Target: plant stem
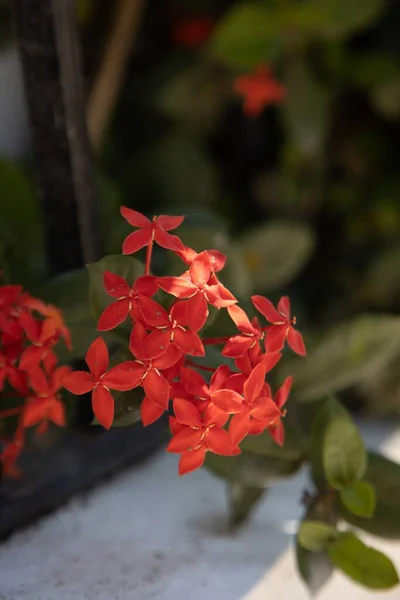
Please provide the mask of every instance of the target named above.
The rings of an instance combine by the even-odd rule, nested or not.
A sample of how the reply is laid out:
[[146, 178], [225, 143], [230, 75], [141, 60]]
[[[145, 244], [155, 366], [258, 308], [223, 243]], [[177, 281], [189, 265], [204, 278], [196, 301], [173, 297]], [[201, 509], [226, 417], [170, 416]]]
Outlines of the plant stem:
[[150, 243], [147, 247], [146, 253], [145, 270], [145, 275], [149, 275], [150, 273], [151, 262], [153, 246], [154, 240], [153, 242], [153, 238]]
[[186, 363], [187, 365], [192, 366], [200, 370], [206, 371], [209, 372], [213, 372], [216, 370], [212, 367], [211, 367], [200, 365], [191, 360], [187, 360]]
[[13, 416], [16, 416], [21, 412], [22, 408], [23, 407], [15, 407], [17, 408], [8, 409], [1, 411], [0, 412], [0, 418], [5, 418]]
[[202, 339], [203, 345], [218, 345], [226, 343], [230, 338], [232, 336], [224, 336], [226, 337], [207, 338], [203, 340]]

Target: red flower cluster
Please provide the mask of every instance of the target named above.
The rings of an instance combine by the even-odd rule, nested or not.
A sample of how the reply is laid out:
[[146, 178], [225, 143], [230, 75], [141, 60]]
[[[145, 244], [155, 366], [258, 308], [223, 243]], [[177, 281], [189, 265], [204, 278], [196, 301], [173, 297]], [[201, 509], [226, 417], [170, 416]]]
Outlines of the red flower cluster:
[[[122, 207], [121, 214], [136, 229], [123, 242], [123, 254], [131, 254], [146, 246], [146, 261], [144, 275], [129, 283], [118, 275], [107, 271], [104, 275], [104, 288], [114, 300], [99, 317], [98, 330], [105, 331], [113, 329], [129, 318], [132, 325], [129, 346], [133, 358], [108, 370], [109, 360], [107, 348], [102, 338], [95, 339], [87, 352], [86, 361], [90, 372], [73, 372], [63, 377], [62, 384], [74, 394], [92, 393], [92, 406], [97, 419], [105, 428], [111, 427], [114, 416], [114, 400], [110, 390], [127, 391], [141, 386], [144, 396], [140, 406], [143, 425], [152, 423], [171, 407], [174, 415], [170, 417], [171, 438], [167, 451], [181, 454], [178, 471], [182, 475], [203, 465], [207, 451], [229, 456], [241, 453], [239, 444], [246, 436], [268, 431], [280, 446], [284, 440], [282, 418], [285, 414], [284, 407], [293, 381], [289, 376], [274, 396], [265, 376], [280, 360], [285, 343], [300, 356], [306, 354], [302, 336], [294, 327], [296, 320], [290, 316], [289, 298], [282, 297], [276, 309], [265, 297], [253, 296], [251, 301], [268, 323], [261, 325], [256, 317], [251, 322], [231, 292], [222, 284], [217, 275], [225, 265], [226, 257], [215, 249], [198, 252], [184, 246], [181, 240], [168, 232], [181, 224], [184, 217], [155, 216], [152, 221], [136, 211]], [[188, 267], [179, 277], [156, 277], [150, 274], [152, 250], [155, 243], [177, 254]], [[208, 319], [210, 306], [227, 310], [240, 333], [224, 338], [201, 338], [201, 331]], [[221, 355], [233, 359], [232, 368], [222, 364], [216, 369], [197, 365], [194, 359], [205, 355], [204, 345], [223, 345]], [[154, 298], [160, 289], [174, 297], [172, 305], [167, 310]], [[199, 369], [212, 374], [209, 383], [199, 374]]]
[[50, 422], [60, 426], [65, 425], [64, 406], [60, 399], [61, 378], [69, 372], [69, 367], [57, 367], [57, 358], [54, 352], [54, 347], [62, 337], [69, 349], [71, 345], [70, 334], [64, 323], [61, 313], [56, 307], [46, 304], [24, 292], [20, 285], [2, 285], [0, 289], [0, 398], [9, 399], [15, 406], [0, 411], [0, 419], [17, 418], [17, 424], [13, 438], [1, 440], [1, 452], [0, 457], [3, 473], [16, 476], [19, 472], [16, 463], [23, 449], [26, 429], [37, 425], [37, 433], [45, 433]]
[[286, 94], [285, 88], [282, 84], [275, 80], [271, 69], [267, 66], [260, 66], [251, 74], [237, 78], [234, 83], [234, 92], [244, 97], [244, 102], [243, 109], [246, 115], [250, 117], [257, 117], [267, 105], [281, 104], [285, 100]]

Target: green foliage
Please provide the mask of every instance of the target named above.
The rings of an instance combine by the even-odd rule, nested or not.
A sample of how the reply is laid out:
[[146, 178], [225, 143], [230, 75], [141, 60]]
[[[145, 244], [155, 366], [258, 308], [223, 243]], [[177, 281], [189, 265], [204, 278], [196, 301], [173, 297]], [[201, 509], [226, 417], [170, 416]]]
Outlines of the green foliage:
[[339, 417], [331, 420], [326, 429], [324, 434], [323, 449], [323, 464], [325, 475], [329, 484], [336, 489], [343, 490], [351, 486], [360, 479], [364, 475], [367, 465], [367, 455], [362, 437], [353, 423], [350, 419]]
[[314, 552], [320, 552], [326, 550], [329, 546], [338, 536], [335, 528], [323, 522], [315, 521], [308, 521], [306, 520], [301, 523], [298, 533], [298, 541], [305, 549]]
[[347, 532], [340, 535], [338, 539], [329, 546], [328, 551], [329, 557], [333, 565], [353, 580], [371, 589], [390, 589], [399, 583], [398, 575], [394, 566], [388, 557], [377, 550], [367, 546], [352, 532]]
[[400, 318], [394, 316], [378, 315], [360, 316], [352, 321], [334, 327], [325, 335], [321, 341], [309, 350], [307, 361], [296, 360], [286, 365], [285, 369], [293, 375], [295, 384], [296, 398], [300, 401], [316, 400], [327, 394], [338, 392], [368, 378], [373, 377], [382, 371], [400, 352]]
[[333, 567], [326, 552], [313, 552], [305, 549], [296, 537], [295, 550], [295, 555], [297, 568], [303, 581], [311, 593], [313, 595], [317, 594], [330, 578], [333, 572]]
[[346, 509], [355, 515], [361, 517], [369, 518], [373, 517], [374, 511], [375, 511], [376, 501], [375, 491], [373, 486], [367, 482], [363, 481], [356, 481], [352, 486], [345, 488], [340, 491], [340, 499]]
[[228, 485], [228, 495], [230, 514], [230, 525], [233, 527], [237, 527], [247, 520], [248, 516], [254, 509], [265, 493], [267, 491], [262, 488], [245, 485], [238, 482], [233, 482]]
[[249, 69], [274, 58], [281, 47], [282, 41], [281, 23], [279, 14], [272, 6], [262, 2], [241, 2], [233, 6], [225, 15], [219, 24], [210, 44], [210, 51], [213, 56], [231, 67], [239, 69]]

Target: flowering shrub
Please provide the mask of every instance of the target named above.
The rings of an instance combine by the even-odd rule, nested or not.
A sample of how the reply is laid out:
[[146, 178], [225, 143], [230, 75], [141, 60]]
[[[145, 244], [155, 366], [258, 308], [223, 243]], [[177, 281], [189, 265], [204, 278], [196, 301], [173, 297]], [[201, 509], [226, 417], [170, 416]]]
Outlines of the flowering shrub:
[[60, 427], [66, 424], [64, 406], [60, 398], [61, 380], [70, 370], [68, 366], [58, 366], [54, 347], [62, 338], [70, 350], [71, 346], [70, 333], [64, 323], [61, 313], [56, 307], [47, 304], [25, 292], [20, 285], [2, 285], [0, 289], [0, 392], [3, 400], [9, 398], [13, 407], [0, 410], [0, 419], [16, 419], [17, 423], [12, 435], [2, 440], [2, 450], [0, 456], [3, 474], [15, 476], [19, 474], [16, 463], [24, 447], [26, 428], [36, 427], [37, 434], [45, 434], [50, 422]]
[[[141, 419], [145, 426], [154, 422], [168, 409], [171, 399], [173, 415], [170, 419], [171, 438], [167, 451], [180, 454], [179, 473], [183, 475], [202, 466], [207, 452], [228, 456], [240, 454], [239, 445], [246, 436], [259, 434], [267, 430], [278, 445], [284, 444], [283, 416], [292, 381], [288, 376], [274, 396], [265, 376], [279, 363], [285, 343], [297, 354], [304, 356], [306, 352], [302, 336], [294, 327], [296, 320], [290, 316], [290, 303], [287, 297], [281, 298], [276, 309], [268, 299], [256, 295], [250, 298], [265, 322], [261, 325], [257, 317], [250, 320], [233, 295], [219, 280], [218, 274], [224, 268], [226, 257], [217, 250], [205, 250], [199, 253], [183, 244], [179, 237], [170, 233], [183, 223], [183, 217], [158, 216], [150, 220], [138, 212], [122, 206], [121, 214], [136, 230], [128, 235], [122, 245], [123, 255], [131, 255], [146, 247], [144, 274], [129, 282], [117, 274], [108, 271], [104, 272], [104, 289], [115, 300], [104, 309], [98, 321], [97, 330], [109, 331], [129, 320], [131, 328], [128, 347], [133, 358], [109, 368], [109, 354], [103, 338], [99, 337], [91, 345], [86, 355], [89, 372], [75, 371], [63, 376], [62, 381], [65, 388], [75, 394], [92, 393], [92, 407], [98, 422], [107, 429], [111, 427], [114, 417], [114, 398], [109, 390], [128, 391], [140, 386], [145, 391], [141, 406]], [[157, 277], [150, 273], [154, 243], [178, 255], [187, 267], [182, 275]], [[206, 338], [201, 333], [210, 315], [209, 306], [227, 310], [238, 331], [238, 335], [216, 338]], [[222, 356], [230, 358], [233, 365], [221, 365], [216, 368], [197, 364], [194, 359], [205, 355], [205, 344], [220, 347]], [[174, 298], [167, 308], [154, 298], [160, 290]], [[202, 369], [211, 376], [209, 385], [197, 370]]]

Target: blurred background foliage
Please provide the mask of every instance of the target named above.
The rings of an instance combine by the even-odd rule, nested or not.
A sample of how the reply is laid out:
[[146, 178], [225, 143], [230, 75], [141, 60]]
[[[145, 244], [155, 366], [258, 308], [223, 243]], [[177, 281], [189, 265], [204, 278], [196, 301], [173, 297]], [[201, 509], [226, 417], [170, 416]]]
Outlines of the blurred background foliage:
[[[386, 412], [400, 409], [400, 386], [397, 375], [400, 362], [400, 268], [400, 175], [397, 164], [400, 147], [400, 42], [397, 33], [400, 23], [400, 4], [392, 0], [275, 0], [243, 1], [165, 0], [142, 5], [125, 76], [96, 155], [99, 225], [105, 254], [118, 254], [127, 227], [118, 214], [121, 203], [148, 213], [186, 214], [182, 235], [184, 241], [197, 249], [215, 247], [227, 253], [229, 260], [224, 279], [247, 309], [249, 293], [267, 294], [274, 301], [283, 293], [290, 295], [300, 328], [304, 333], [311, 357], [305, 362], [290, 361], [288, 368], [295, 374], [295, 397], [304, 403], [326, 393], [340, 393], [351, 406]], [[28, 157], [17, 165], [4, 158], [0, 162], [0, 183], [8, 199], [0, 205], [0, 260], [4, 278], [19, 282], [65, 307], [79, 358], [95, 330], [85, 302], [88, 279], [83, 272], [62, 275], [58, 283], [47, 283], [42, 221], [34, 186], [32, 166]], [[76, 0], [89, 91], [101, 66], [114, 18], [112, 2]], [[286, 87], [286, 100], [277, 106], [267, 106], [257, 118], [244, 113], [242, 99], [232, 91], [235, 80], [264, 64], [272, 67], [275, 78]], [[180, 270], [180, 264], [160, 255], [155, 257], [156, 270]], [[210, 328], [226, 332], [227, 317], [221, 314]], [[2, 7], [4, 44], [10, 32], [7, 13]]]

